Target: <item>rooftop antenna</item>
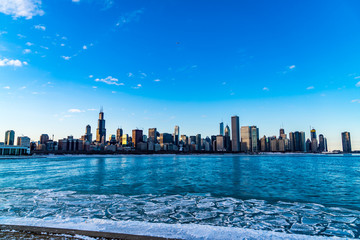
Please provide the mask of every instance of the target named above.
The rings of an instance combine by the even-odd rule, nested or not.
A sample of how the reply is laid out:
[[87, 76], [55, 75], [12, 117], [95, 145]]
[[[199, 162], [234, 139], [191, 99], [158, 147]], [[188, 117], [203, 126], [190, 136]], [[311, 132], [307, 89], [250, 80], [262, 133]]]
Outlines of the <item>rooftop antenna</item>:
[[100, 107], [100, 112], [103, 112], [103, 106]]

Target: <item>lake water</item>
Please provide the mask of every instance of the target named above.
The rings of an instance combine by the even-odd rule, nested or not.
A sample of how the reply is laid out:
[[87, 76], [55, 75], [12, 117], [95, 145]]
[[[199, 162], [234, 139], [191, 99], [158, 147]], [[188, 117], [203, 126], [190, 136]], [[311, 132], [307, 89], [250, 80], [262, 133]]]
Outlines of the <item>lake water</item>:
[[[0, 159], [0, 223], [15, 223], [33, 225], [46, 225], [66, 223], [85, 227], [86, 223], [99, 226], [96, 230], [107, 230], [172, 237], [180, 237], [190, 239], [216, 239], [221, 228], [226, 232], [239, 230], [243, 237], [246, 229], [258, 239], [261, 233], [265, 240], [270, 233], [275, 238], [331, 236], [358, 238], [360, 231], [360, 155], [339, 155], [275, 154], [254, 156], [244, 155], [173, 155], [81, 157], [68, 156], [41, 158], [17, 159]], [[195, 225], [201, 227], [209, 227], [202, 235], [186, 232], [188, 228]], [[132, 231], [128, 224], [142, 224], [151, 229], [147, 232]], [[121, 222], [121, 227], [109, 229], [105, 227]], [[174, 226], [181, 229], [176, 232], [167, 231]], [[158, 235], [155, 226], [160, 229], [166, 226], [168, 230], [162, 230]], [[224, 238], [231, 238], [237, 235], [233, 233]]]

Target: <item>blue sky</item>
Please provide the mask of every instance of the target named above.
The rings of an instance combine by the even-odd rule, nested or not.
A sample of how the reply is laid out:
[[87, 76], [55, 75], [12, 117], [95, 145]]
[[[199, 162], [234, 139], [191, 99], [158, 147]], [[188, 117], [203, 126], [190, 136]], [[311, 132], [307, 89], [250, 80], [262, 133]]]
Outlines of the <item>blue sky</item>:
[[310, 125], [327, 137], [330, 149], [341, 149], [340, 132], [351, 131], [353, 149], [360, 149], [360, 130], [358, 122], [360, 115], [360, 30], [360, 2], [356, 1], [215, 1], [145, 0], [141, 1], [89, 0], [0, 0], [0, 103], [2, 115], [0, 123], [0, 135], [9, 129], [14, 129], [17, 135], [26, 135], [37, 141], [41, 133], [55, 134], [55, 140], [71, 135], [79, 137], [84, 133], [86, 124], [90, 124], [95, 133], [99, 107], [104, 106], [107, 134], [115, 134], [116, 128], [120, 125], [128, 135], [136, 127], [146, 131], [150, 127], [157, 127], [160, 132], [173, 132], [175, 125], [179, 125], [181, 134], [192, 135], [200, 132], [203, 136], [217, 135], [219, 122], [229, 123], [232, 115], [239, 115], [241, 125], [258, 125], [261, 135], [278, 135], [280, 125], [285, 128], [286, 133], [297, 130], [306, 132], [308, 138]]

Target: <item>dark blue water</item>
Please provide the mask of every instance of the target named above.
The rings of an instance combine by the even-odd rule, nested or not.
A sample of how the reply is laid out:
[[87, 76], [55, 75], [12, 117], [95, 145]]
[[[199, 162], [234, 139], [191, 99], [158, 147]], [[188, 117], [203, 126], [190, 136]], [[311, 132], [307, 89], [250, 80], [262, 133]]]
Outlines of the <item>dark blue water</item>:
[[311, 202], [329, 205], [345, 206], [351, 208], [360, 209], [360, 156], [354, 155], [280, 155], [238, 156], [192, 155], [190, 156], [131, 156], [109, 157], [68, 157], [13, 160], [0, 160], [0, 188], [11, 187], [23, 189], [45, 189], [68, 190], [89, 194], [112, 194], [133, 195], [148, 194], [163, 195], [195, 193], [210, 193], [214, 196], [225, 197], [223, 196], [245, 199], [255, 198], [255, 199]]
[[100, 218], [116, 220], [130, 220], [172, 223], [197, 223], [213, 225], [238, 227], [314, 235], [358, 237], [360, 228], [360, 155], [294, 155], [191, 155], [187, 156], [173, 155], [98, 157], [63, 157], [16, 159], [0, 159], [0, 205], [0, 215], [6, 216], [46, 218], [50, 217], [69, 217], [80, 216], [88, 218]]

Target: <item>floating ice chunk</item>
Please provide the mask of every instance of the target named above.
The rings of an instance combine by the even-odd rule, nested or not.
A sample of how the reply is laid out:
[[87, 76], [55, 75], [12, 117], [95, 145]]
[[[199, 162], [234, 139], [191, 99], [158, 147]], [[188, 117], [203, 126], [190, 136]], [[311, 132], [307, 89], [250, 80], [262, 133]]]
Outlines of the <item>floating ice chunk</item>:
[[355, 233], [354, 235], [353, 231], [345, 229], [339, 229], [330, 228], [326, 229], [323, 233], [325, 235], [331, 236], [346, 237], [354, 238], [355, 237]]
[[195, 214], [195, 218], [198, 220], [203, 220], [213, 218], [217, 216], [217, 214], [213, 212], [196, 212]]
[[294, 233], [310, 234], [314, 234], [315, 232], [315, 231], [314, 227], [313, 227], [309, 225], [303, 224], [295, 223], [291, 226], [290, 231]]

